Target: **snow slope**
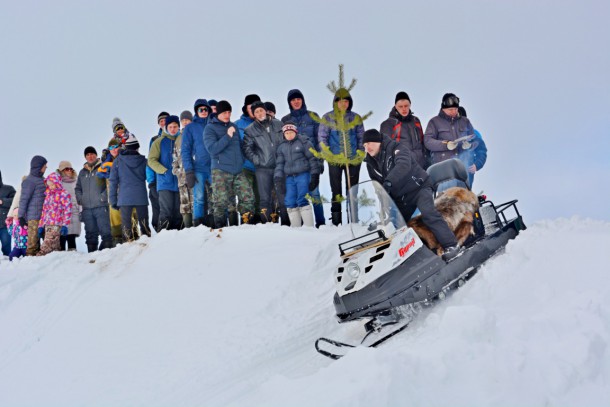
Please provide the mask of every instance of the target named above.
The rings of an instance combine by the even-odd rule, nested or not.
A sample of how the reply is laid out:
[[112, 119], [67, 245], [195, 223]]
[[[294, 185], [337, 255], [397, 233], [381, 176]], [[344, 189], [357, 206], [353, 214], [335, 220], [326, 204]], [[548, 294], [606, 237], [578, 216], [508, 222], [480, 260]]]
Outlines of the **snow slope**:
[[315, 353], [313, 342], [319, 336], [341, 337], [347, 328], [334, 322], [332, 271], [338, 259], [337, 243], [349, 237], [348, 229], [329, 227], [313, 230], [264, 225], [226, 228], [220, 236], [202, 227], [178, 232], [167, 232], [100, 253], [54, 253], [44, 258], [29, 258], [0, 264], [0, 406], [315, 406], [406, 406], [433, 405], [472, 406], [610, 406], [610, 302], [608, 273], [610, 261], [610, 223], [572, 217], [534, 224], [507, 247], [505, 254], [490, 261], [467, 285], [415, 321], [409, 329], [378, 349], [355, 349], [336, 363]]

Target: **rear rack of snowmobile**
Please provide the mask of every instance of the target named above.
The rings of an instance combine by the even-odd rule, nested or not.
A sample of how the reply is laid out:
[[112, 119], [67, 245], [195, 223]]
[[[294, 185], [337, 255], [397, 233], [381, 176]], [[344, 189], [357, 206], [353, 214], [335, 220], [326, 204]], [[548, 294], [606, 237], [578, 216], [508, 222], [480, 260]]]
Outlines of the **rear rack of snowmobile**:
[[[517, 205], [518, 200], [513, 200], [496, 206], [492, 201], [486, 200], [480, 203], [480, 209], [479, 211], [483, 217], [483, 221], [486, 228], [491, 227], [496, 229], [500, 229], [512, 222], [519, 222], [520, 230], [524, 230], [525, 226], [522, 221], [522, 218], [518, 210]], [[511, 219], [507, 219], [505, 211], [511, 208], [515, 211], [516, 216]], [[493, 210], [493, 214], [490, 216], [496, 219], [486, 219], [484, 208], [488, 207]]]
[[350, 256], [361, 251], [377, 246], [387, 243], [389, 239], [385, 234], [383, 230], [376, 230], [376, 231], [369, 233], [359, 237], [339, 244], [339, 248], [341, 257]]

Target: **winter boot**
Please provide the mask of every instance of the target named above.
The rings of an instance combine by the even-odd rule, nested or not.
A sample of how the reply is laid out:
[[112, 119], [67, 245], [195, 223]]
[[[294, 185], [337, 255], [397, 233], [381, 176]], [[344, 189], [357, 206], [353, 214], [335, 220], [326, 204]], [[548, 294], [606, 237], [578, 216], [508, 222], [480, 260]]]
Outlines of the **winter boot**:
[[272, 212], [270, 216], [272, 224], [273, 223], [278, 223], [279, 217], [277, 213], [276, 212]]
[[190, 213], [184, 213], [186, 214], [182, 214], [183, 222], [183, 228], [189, 228], [193, 226], [193, 215]]
[[[97, 251], [97, 243], [89, 243], [88, 245], [87, 243], [87, 247], [88, 253], [90, 253], [96, 251]], [[101, 247], [100, 245], [100, 249], [101, 251]]]
[[229, 221], [228, 226], [237, 226], [239, 225], [238, 220], [238, 215], [236, 211], [231, 211], [230, 213], [229, 211], [228, 217]]
[[290, 221], [291, 227], [301, 227], [301, 216], [299, 208], [288, 208], [287, 210]]
[[99, 247], [99, 249], [100, 251], [106, 249], [111, 249], [113, 246], [113, 242], [111, 241], [102, 241]]
[[245, 224], [254, 224], [255, 222], [255, 220], [253, 214], [250, 212], [246, 212], [241, 215], [242, 219], [242, 225]]
[[271, 216], [268, 216], [268, 212], [267, 208], [263, 208], [261, 209], [260, 218], [260, 223], [265, 224], [270, 221], [271, 221]]
[[213, 215], [214, 214], [209, 213], [205, 215], [202, 221], [202, 224], [209, 227], [214, 228], [215, 224], [215, 219]]
[[223, 215], [222, 217], [215, 217], [214, 220], [214, 227], [217, 229], [219, 229], [226, 226], [226, 219]]
[[447, 262], [454, 258], [458, 255], [460, 251], [460, 248], [457, 244], [456, 246], [452, 246], [450, 247], [444, 248], [444, 252], [442, 255], [442, 259]]
[[123, 241], [123, 237], [114, 236], [113, 239], [113, 247], [115, 247], [119, 244], [121, 244], [125, 241]]
[[314, 222], [313, 213], [311, 205], [307, 204], [309, 205], [303, 206], [298, 208], [300, 212], [300, 215], [303, 221], [303, 225], [307, 227], [312, 227], [314, 226]]
[[338, 226], [342, 224], [342, 212], [331, 212], [331, 218], [333, 225]]

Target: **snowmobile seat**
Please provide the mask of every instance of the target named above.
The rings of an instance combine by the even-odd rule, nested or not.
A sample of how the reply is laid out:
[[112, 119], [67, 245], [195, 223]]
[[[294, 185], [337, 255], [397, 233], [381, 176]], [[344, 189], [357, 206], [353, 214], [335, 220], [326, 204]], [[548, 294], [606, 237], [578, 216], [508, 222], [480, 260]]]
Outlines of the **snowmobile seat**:
[[461, 181], [468, 190], [470, 190], [468, 183], [468, 173], [463, 163], [458, 159], [454, 158], [431, 165], [427, 170], [427, 172], [433, 185], [433, 189], [435, 192], [440, 184], [447, 181], [456, 180]]

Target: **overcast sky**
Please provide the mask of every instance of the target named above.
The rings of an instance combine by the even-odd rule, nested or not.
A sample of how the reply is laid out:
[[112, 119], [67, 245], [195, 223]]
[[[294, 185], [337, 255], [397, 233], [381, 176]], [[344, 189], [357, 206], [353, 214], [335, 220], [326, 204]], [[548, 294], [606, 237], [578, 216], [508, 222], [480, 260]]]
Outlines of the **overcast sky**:
[[454, 92], [459, 96], [475, 127], [484, 135], [489, 151], [488, 162], [475, 179], [475, 191], [484, 190], [497, 201], [518, 198], [526, 221], [575, 215], [610, 220], [608, 181], [610, 174], [610, 3], [606, 1], [377, 1], [192, 1], [1, 1], [3, 21], [0, 27], [0, 113], [1, 130], [0, 167], [5, 182], [17, 186], [33, 155], [44, 154], [53, 170], [61, 160], [70, 160], [76, 168], [82, 168], [84, 147], [94, 145], [100, 152], [111, 136], [112, 118], [118, 115], [145, 146], [156, 131], [156, 116], [162, 109], [178, 115], [200, 97], [230, 100], [236, 120], [246, 94], [255, 93], [276, 104], [280, 116], [288, 113], [286, 94], [292, 87], [303, 90], [308, 108], [322, 114], [331, 109], [332, 97], [325, 85], [336, 77], [338, 63], [344, 63], [348, 80], [355, 76], [359, 82], [352, 93], [356, 112], [374, 111], [365, 128], [378, 127], [391, 110], [396, 92], [403, 90], [410, 95], [414, 111], [425, 125], [438, 112], [443, 93]]

